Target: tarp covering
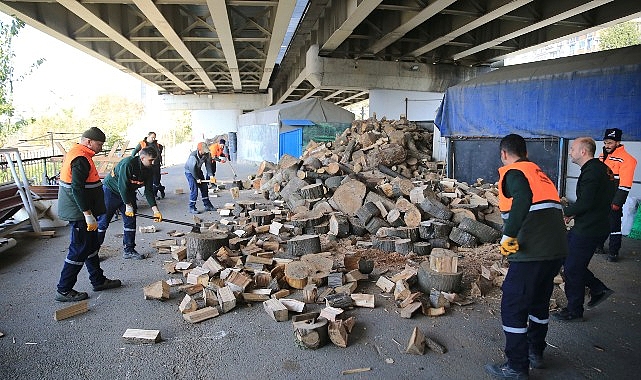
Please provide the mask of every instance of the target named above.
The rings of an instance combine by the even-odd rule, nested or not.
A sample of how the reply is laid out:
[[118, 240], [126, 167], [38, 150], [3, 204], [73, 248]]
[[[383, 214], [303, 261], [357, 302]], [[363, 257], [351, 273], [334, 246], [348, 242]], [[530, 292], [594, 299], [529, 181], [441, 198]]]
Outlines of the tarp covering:
[[311, 126], [316, 124], [310, 120], [302, 119], [285, 119], [280, 121], [282, 122], [282, 123], [287, 125], [296, 126]]
[[597, 140], [602, 140], [605, 129], [617, 127], [623, 130], [624, 140], [641, 140], [641, 45], [631, 47], [501, 68], [448, 89], [434, 121], [443, 136], [501, 137], [511, 133], [517, 133], [525, 137], [537, 137], [554, 136], [571, 139], [581, 136], [590, 136]]
[[350, 123], [356, 118], [354, 114], [332, 103], [319, 98], [312, 98], [303, 100], [271, 106], [245, 114], [239, 116], [239, 126], [252, 125], [260, 125], [277, 123], [283, 120], [303, 119], [311, 121], [315, 123], [329, 122]]

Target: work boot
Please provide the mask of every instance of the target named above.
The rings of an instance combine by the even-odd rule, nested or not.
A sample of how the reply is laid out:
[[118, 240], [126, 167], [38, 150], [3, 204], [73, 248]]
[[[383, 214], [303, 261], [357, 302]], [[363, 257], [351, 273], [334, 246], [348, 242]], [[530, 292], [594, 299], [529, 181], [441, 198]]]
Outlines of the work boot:
[[75, 302], [83, 300], [89, 298], [88, 293], [84, 292], [78, 292], [73, 289], [65, 293], [62, 293], [58, 291], [56, 293], [55, 300], [61, 302]]
[[544, 362], [543, 359], [542, 354], [538, 354], [532, 351], [530, 351], [528, 357], [531, 369], [541, 369], [545, 368]]
[[146, 256], [139, 253], [135, 250], [131, 250], [133, 251], [125, 251], [123, 254], [123, 258], [126, 259], [130, 259], [141, 260], [146, 258]]
[[214, 211], [215, 209], [215, 208], [212, 203], [208, 200], [207, 200], [203, 202], [205, 211]]
[[617, 262], [618, 260], [618, 255], [614, 255], [608, 254], [607, 258], [605, 259], [609, 262]]
[[606, 253], [603, 246], [599, 246], [595, 249], [594, 254], [604, 254]]
[[190, 207], [189, 209], [189, 213], [192, 214], [197, 214], [201, 213], [195, 208], [197, 207]]
[[583, 315], [576, 314], [571, 312], [566, 308], [563, 308], [563, 309], [556, 313], [551, 314], [552, 318], [556, 320], [563, 321], [583, 321]]
[[588, 307], [591, 308], [596, 306], [604, 301], [611, 295], [615, 292], [607, 287], [606, 289], [598, 293], [594, 294], [592, 294], [590, 300], [587, 304]]
[[527, 371], [518, 371], [513, 369], [509, 367], [507, 362], [503, 364], [486, 364], [485, 369], [487, 373], [497, 378], [504, 379], [515, 379], [522, 380], [528, 379], [529, 375]]
[[107, 277], [103, 283], [104, 284], [94, 286], [93, 289], [95, 291], [99, 291], [116, 288], [121, 286], [122, 285], [120, 280], [116, 279], [107, 279]]

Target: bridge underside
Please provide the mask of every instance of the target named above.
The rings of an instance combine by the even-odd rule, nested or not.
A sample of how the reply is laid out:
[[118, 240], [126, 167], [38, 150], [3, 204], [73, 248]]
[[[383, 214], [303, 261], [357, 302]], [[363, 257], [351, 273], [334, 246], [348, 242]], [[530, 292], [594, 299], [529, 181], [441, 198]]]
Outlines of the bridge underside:
[[537, 48], [551, 42], [588, 33], [641, 15], [641, 2], [625, 0], [388, 0], [317, 0], [301, 1], [201, 0], [43, 0], [23, 1], [1, 0], [0, 11], [18, 17], [30, 25], [154, 86], [160, 94], [217, 96], [232, 94], [263, 98], [271, 105], [313, 97], [320, 97], [343, 106], [367, 99], [369, 90], [379, 88], [438, 92], [487, 70], [490, 65], [509, 56]]

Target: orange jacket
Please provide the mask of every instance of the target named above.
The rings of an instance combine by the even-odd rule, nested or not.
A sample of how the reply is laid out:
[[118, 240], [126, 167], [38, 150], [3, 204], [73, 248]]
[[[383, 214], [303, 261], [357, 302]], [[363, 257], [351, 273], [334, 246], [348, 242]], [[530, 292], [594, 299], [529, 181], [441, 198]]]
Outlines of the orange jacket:
[[95, 154], [95, 152], [86, 146], [80, 144], [76, 144], [65, 154], [60, 172], [60, 181], [71, 185], [72, 179], [71, 162], [76, 158], [80, 156], [86, 157], [90, 165], [90, 170], [89, 175], [86, 181], [87, 184], [94, 184], [101, 181], [94, 162], [92, 158]]
[[599, 157], [612, 171], [618, 187], [617, 191], [612, 202], [620, 207], [624, 204], [633, 183], [635, 168], [636, 168], [637, 160], [626, 151], [623, 145], [619, 145], [615, 150], [606, 157], [602, 153]]
[[560, 204], [560, 199], [556, 187], [546, 174], [534, 163], [528, 161], [519, 161], [499, 168], [499, 210], [504, 213], [510, 211], [512, 204], [512, 198], [507, 198], [503, 193], [503, 180], [505, 175], [509, 170], [514, 169], [522, 171], [529, 183], [532, 194], [532, 205], [529, 211], [545, 208], [551, 204], [555, 206]]
[[214, 143], [209, 146], [209, 149], [212, 160], [213, 159], [217, 157], [226, 156], [224, 153], [224, 146], [219, 143]]

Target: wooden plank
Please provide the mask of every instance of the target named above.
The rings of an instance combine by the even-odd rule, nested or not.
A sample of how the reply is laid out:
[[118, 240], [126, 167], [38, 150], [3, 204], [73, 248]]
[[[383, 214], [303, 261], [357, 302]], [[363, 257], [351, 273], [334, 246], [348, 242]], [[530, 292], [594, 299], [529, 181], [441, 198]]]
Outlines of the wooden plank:
[[69, 306], [55, 311], [54, 315], [54, 319], [57, 321], [63, 320], [84, 313], [88, 311], [88, 300], [84, 300]]
[[157, 343], [161, 341], [161, 337], [160, 330], [155, 330], [133, 329], [127, 329], [122, 337], [127, 341], [133, 343]]

